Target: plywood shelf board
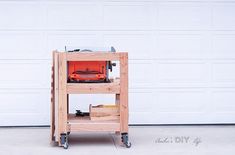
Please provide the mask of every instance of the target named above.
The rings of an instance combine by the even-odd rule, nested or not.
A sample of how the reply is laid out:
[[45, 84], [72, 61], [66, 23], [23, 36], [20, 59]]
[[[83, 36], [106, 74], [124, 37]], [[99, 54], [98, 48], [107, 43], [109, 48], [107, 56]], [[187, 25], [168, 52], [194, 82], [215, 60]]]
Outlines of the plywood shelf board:
[[90, 120], [90, 117], [88, 116], [80, 117], [76, 117], [76, 115], [74, 114], [69, 114], [68, 117], [68, 122], [69, 124], [76, 123], [81, 124], [85, 123], [94, 124], [101, 124], [108, 123], [106, 124], [115, 123], [119, 123], [119, 120], [114, 120], [100, 121], [102, 120], [96, 121]]
[[81, 94], [98, 93], [115, 94], [119, 94], [120, 92], [120, 80], [115, 80], [114, 82], [108, 83], [67, 83], [67, 93], [70, 94]]

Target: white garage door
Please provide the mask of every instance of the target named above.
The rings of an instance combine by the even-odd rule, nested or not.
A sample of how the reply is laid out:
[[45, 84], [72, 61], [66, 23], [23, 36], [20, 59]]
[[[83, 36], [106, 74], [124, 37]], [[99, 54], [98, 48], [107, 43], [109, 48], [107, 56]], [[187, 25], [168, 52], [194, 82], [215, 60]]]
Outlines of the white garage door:
[[[65, 45], [70, 46], [113, 46], [119, 51], [129, 51], [130, 87], [130, 95], [129, 99], [130, 109], [130, 124], [172, 124], [215, 123], [235, 123], [235, 0], [224, 0], [190, 1], [186, 0], [158, 1], [135, 0], [127, 2], [123, 0], [115, 1], [102, 0], [90, 1], [85, 0], [77, 1], [73, 0], [33, 1], [0, 1], [0, 102], [0, 126], [15, 125], [49, 125], [50, 85], [50, 75], [51, 53], [52, 49], [63, 49]], [[76, 100], [77, 96], [71, 96], [72, 100]], [[102, 103], [102, 96], [97, 96]]]

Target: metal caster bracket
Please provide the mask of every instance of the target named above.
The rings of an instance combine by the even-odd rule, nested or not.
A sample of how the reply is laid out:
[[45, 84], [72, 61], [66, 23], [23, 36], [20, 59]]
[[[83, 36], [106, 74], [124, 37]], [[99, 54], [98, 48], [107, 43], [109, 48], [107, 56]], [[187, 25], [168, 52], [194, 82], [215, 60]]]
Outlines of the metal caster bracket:
[[61, 144], [64, 148], [64, 149], [68, 149], [68, 134], [62, 133], [60, 138]]
[[131, 146], [131, 144], [128, 139], [128, 133], [122, 133], [121, 136], [122, 143], [124, 144], [126, 148], [130, 148]]

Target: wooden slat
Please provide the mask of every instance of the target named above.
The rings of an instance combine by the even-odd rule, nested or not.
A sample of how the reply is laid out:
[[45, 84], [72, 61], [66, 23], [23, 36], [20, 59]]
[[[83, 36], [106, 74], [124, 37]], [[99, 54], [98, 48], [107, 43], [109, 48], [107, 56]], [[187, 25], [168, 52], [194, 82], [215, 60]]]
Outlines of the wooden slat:
[[50, 117], [50, 138], [52, 143], [55, 139], [54, 132], [55, 134], [55, 99], [54, 92], [55, 92], [54, 88], [55, 90], [54, 85], [54, 66], [55, 60], [54, 62], [55, 56], [55, 51], [53, 51], [52, 56], [52, 60], [51, 75], [51, 101], [50, 110], [51, 108]]
[[128, 133], [128, 121], [129, 117], [128, 108], [128, 54], [126, 53], [122, 53], [120, 59], [120, 93], [120, 129], [121, 133]]
[[74, 114], [69, 114], [68, 117], [68, 122], [71, 123], [77, 123], [82, 124], [86, 123], [90, 124], [97, 123], [104, 123], [102, 124], [109, 123], [117, 123], [120, 121], [118, 120], [107, 120], [103, 121], [103, 120], [98, 121], [94, 121], [90, 120], [90, 117], [88, 116], [80, 117], [76, 117], [76, 115]]
[[60, 137], [58, 129], [59, 125], [58, 123], [59, 115], [58, 108], [59, 106], [58, 107], [59, 102], [58, 104], [59, 100], [59, 91], [58, 93], [59, 89], [58, 91], [59, 84], [58, 79], [59, 81], [58, 77], [59, 79], [58, 74], [59, 70], [58, 67], [59, 69], [58, 64], [59, 66], [58, 61], [59, 61], [58, 59], [58, 55], [59, 55], [57, 51], [53, 54], [55, 54], [54, 57], [54, 100], [55, 106], [54, 104], [55, 111], [54, 109], [55, 115], [54, 113], [55, 117], [55, 120], [54, 118], [55, 124], [54, 122], [55, 126], [55, 141], [58, 142], [59, 140], [59, 135]]
[[115, 103], [118, 108], [119, 112], [120, 110], [120, 93], [117, 93], [115, 96]]
[[[120, 94], [116, 94], [115, 97], [115, 103], [118, 108], [119, 114], [119, 120], [120, 118]], [[120, 129], [119, 131], [115, 131], [116, 135], [120, 135]]]
[[68, 131], [74, 132], [89, 131], [99, 132], [100, 131], [110, 132], [117, 131], [120, 129], [120, 124], [118, 123], [101, 123], [97, 124], [93, 123], [94, 124], [69, 124], [68, 127]]
[[[59, 125], [59, 134], [63, 133], [67, 133], [67, 91], [66, 87], [67, 83], [67, 66], [66, 57], [66, 53], [60, 53], [59, 56], [59, 121], [58, 119]], [[60, 142], [59, 140], [59, 145], [61, 145]]]
[[119, 53], [113, 52], [69, 52], [65, 53], [67, 54], [67, 61], [112, 61], [119, 60], [120, 58], [120, 54], [124, 53], [122, 52], [117, 52]]
[[119, 80], [115, 80], [114, 82], [110, 83], [68, 83], [67, 86], [67, 93], [70, 94], [93, 94], [98, 93], [115, 94], [120, 93], [120, 84]]
[[74, 132], [83, 131], [119, 131], [120, 129], [120, 125], [119, 120], [101, 121], [93, 121], [88, 118], [90, 117], [75, 117], [75, 115], [69, 115], [68, 120], [68, 131], [72, 131], [70, 132], [76, 131]]

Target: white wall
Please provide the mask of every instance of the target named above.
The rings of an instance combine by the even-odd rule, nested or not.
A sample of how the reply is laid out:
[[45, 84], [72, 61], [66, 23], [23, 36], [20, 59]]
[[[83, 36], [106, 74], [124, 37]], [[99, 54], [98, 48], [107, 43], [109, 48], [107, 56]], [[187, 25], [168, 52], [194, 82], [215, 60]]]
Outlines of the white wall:
[[[0, 0], [0, 106], [0, 125], [49, 125], [50, 87], [50, 75], [51, 53], [52, 49], [63, 49], [65, 45], [70, 46], [114, 46], [118, 51], [129, 51], [130, 87], [130, 123], [152, 123], [156, 124], [161, 123], [167, 124], [172, 123], [235, 123], [235, 43], [235, 0], [173, 0], [169, 1], [165, 0], [148, 1], [144, 0], [117, 1], [95, 0], [82, 0], [78, 1], [72, 0], [35, 0], [6, 1]], [[71, 98], [76, 103], [76, 95]]]

